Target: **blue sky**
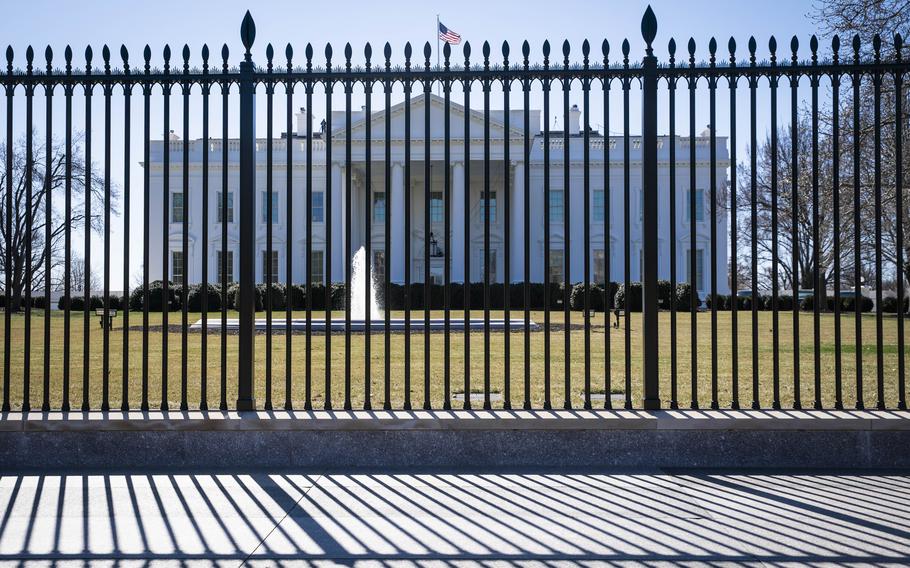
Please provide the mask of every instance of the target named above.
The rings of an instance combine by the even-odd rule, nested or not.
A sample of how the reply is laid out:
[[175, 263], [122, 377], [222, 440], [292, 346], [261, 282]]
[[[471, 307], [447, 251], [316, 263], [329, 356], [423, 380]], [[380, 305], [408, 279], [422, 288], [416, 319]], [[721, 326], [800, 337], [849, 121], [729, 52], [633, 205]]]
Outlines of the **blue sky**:
[[[154, 2], [94, 0], [90, 3], [35, 0], [6, 3], [0, 23], [1, 38], [16, 50], [16, 65], [23, 67], [26, 46], [32, 45], [42, 68], [44, 47], [50, 44], [61, 67], [65, 45], [72, 45], [76, 62], [83, 65], [85, 45], [93, 45], [95, 66], [101, 66], [101, 46], [109, 44], [119, 67], [119, 45], [126, 44], [133, 65], [139, 65], [144, 45], [152, 47], [153, 65], [160, 65], [163, 46], [169, 43], [173, 52], [172, 65], [178, 65], [183, 44], [191, 46], [193, 65], [201, 64], [200, 49], [207, 42], [216, 59], [224, 42], [230, 47], [232, 65], [238, 62], [242, 51], [239, 36], [240, 21], [249, 7], [258, 27], [253, 59], [264, 65], [266, 44], [271, 41], [282, 58], [288, 41], [295, 47], [295, 61], [301, 61], [306, 43], [311, 42], [320, 57], [327, 42], [332, 42], [338, 63], [346, 41], [354, 45], [355, 63], [361, 61], [365, 42], [373, 44], [375, 62], [387, 40], [394, 47], [393, 64], [403, 63], [402, 47], [409, 40], [419, 53], [426, 40], [436, 49], [436, 16], [473, 45], [476, 62], [484, 39], [490, 41], [497, 55], [504, 39], [510, 42], [514, 60], [524, 39], [532, 45], [532, 60], [540, 61], [543, 40], [550, 39], [555, 61], [561, 61], [561, 43], [567, 38], [572, 46], [572, 60], [581, 60], [581, 42], [587, 38], [598, 58], [604, 36], [612, 43], [612, 60], [621, 57], [619, 48], [624, 38], [630, 39], [632, 59], [644, 55], [639, 22], [648, 2], [604, 0], [520, 1], [461, 0], [457, 2], [365, 1], [330, 2], [221, 0], [217, 2], [159, 0]], [[769, 36], [776, 35], [781, 46], [788, 46], [791, 35], [799, 35], [805, 53], [815, 25], [807, 16], [812, 10], [811, 0], [765, 1], [652, 0], [651, 4], [658, 18], [657, 55], [664, 60], [668, 38], [675, 37], [682, 52], [690, 35], [698, 42], [697, 60], [707, 59], [707, 42], [713, 35], [724, 50], [731, 35], [737, 39], [739, 57], [745, 57], [748, 38], [754, 34], [764, 57]], [[135, 195], [141, 191], [142, 169], [135, 164], [141, 155], [141, 110], [137, 102], [133, 115], [132, 180]], [[112, 259], [112, 289], [122, 289], [121, 218], [114, 221], [115, 244]], [[100, 106], [95, 107], [95, 163], [101, 171], [103, 116]], [[729, 135], [728, 94], [718, 95], [718, 132]], [[116, 137], [123, 112], [115, 96], [113, 157], [123, 157], [122, 136]], [[134, 242], [141, 242], [141, 201], [134, 197], [133, 217]], [[747, 114], [739, 121], [737, 150], [740, 160], [745, 157]], [[93, 267], [100, 275], [101, 238], [93, 235]], [[172, 97], [172, 127], [180, 130], [180, 95]], [[614, 97], [611, 131], [621, 128], [621, 106]], [[24, 107], [22, 94], [16, 96], [16, 130], [22, 129]], [[163, 131], [158, 108], [152, 111], [153, 137], [159, 139]], [[111, 164], [115, 183], [122, 186], [122, 158], [115, 158]], [[201, 136], [197, 110], [191, 110], [191, 137]], [[781, 118], [789, 117], [789, 92], [781, 90]], [[677, 114], [677, 132], [688, 132], [687, 110]], [[74, 102], [76, 130], [83, 128], [81, 100]], [[707, 123], [707, 113], [700, 101], [696, 121], [700, 131]], [[43, 103], [36, 105], [36, 132], [43, 133]], [[759, 123], [766, 125], [767, 101], [760, 102]], [[630, 107], [633, 134], [638, 129], [637, 106]], [[142, 270], [135, 252], [129, 270], [134, 276]], [[55, 124], [62, 116], [61, 96], [55, 97]], [[220, 112], [213, 110], [212, 132], [219, 132]], [[660, 98], [662, 130], [666, 131], [665, 98]], [[740, 89], [740, 113], [747, 112], [745, 89]], [[595, 109], [591, 125], [598, 129], [604, 118]], [[318, 120], [324, 103], [318, 98], [312, 109]], [[283, 114], [275, 114], [276, 133], [284, 123]], [[261, 112], [257, 127], [264, 131], [265, 119]], [[382, 105], [380, 96], [374, 98], [375, 109]], [[686, 108], [681, 94], [677, 105]], [[454, 60], [462, 61], [460, 47]], [[539, 98], [532, 106], [540, 109]], [[5, 128], [5, 114], [0, 121]]]

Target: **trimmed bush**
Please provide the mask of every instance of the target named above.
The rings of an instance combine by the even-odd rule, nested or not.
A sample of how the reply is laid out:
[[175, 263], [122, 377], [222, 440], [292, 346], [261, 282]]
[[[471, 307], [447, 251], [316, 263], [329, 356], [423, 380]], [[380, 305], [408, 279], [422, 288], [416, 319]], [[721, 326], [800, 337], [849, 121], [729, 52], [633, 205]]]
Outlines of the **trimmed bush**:
[[[156, 280], [149, 283], [149, 312], [161, 312], [164, 305], [163, 284], [161, 280]], [[134, 289], [130, 294], [129, 303], [131, 311], [144, 311], [144, 291], [142, 286]], [[168, 286], [167, 303], [169, 311], [177, 310], [180, 306], [177, 293], [178, 286], [173, 283], [169, 282]]]
[[697, 291], [693, 291], [690, 284], [683, 282], [676, 285], [676, 307], [677, 311], [690, 311], [694, 301], [695, 308], [698, 308], [701, 304]]
[[[591, 283], [589, 287], [589, 304], [591, 309], [597, 311], [604, 311], [605, 301], [603, 288], [598, 284]], [[584, 311], [585, 296], [584, 298], [585, 287], [583, 282], [575, 285], [572, 289], [570, 297], [570, 309], [578, 311]]]
[[635, 312], [642, 310], [642, 286], [640, 282], [631, 282], [627, 293], [624, 282], [618, 286], [614, 299], [614, 306], [619, 309], [627, 310]]
[[[285, 285], [280, 283], [272, 283], [271, 285], [264, 283], [257, 284], [257, 295], [262, 297], [263, 310], [265, 310], [270, 298], [271, 304], [272, 311], [279, 310], [284, 310], [286, 307], [287, 294]], [[269, 299], [269, 291], [271, 287], [271, 294]]]
[[207, 297], [208, 306], [206, 306], [208, 311], [221, 311], [221, 301], [220, 286], [210, 284], [205, 288], [200, 284], [189, 285], [187, 300], [187, 310], [194, 312], [199, 312], [203, 311], [203, 299]]
[[[886, 313], [898, 313], [900, 303], [896, 296], [891, 296], [887, 297], [884, 297], [882, 301], [882, 311]], [[905, 297], [903, 304], [903, 311], [906, 312], [908, 307], [908, 301]]]

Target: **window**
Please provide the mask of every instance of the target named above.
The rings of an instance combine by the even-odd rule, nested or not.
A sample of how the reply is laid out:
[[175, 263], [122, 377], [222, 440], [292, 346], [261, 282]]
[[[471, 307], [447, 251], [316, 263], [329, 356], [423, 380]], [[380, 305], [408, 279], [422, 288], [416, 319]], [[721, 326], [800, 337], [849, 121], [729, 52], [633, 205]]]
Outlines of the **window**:
[[[695, 218], [697, 222], [704, 221], [704, 191], [700, 189], [695, 191]], [[686, 200], [685, 209], [687, 213], [686, 219], [691, 221], [691, 190], [688, 190], [686, 194]]]
[[374, 282], [381, 283], [385, 282], [385, 274], [386, 266], [385, 251], [381, 250], [375, 250], [373, 253], [373, 268], [372, 277]]
[[[497, 207], [496, 192], [489, 192], [489, 205], [490, 223], [497, 223]], [[480, 211], [481, 215], [480, 218], [482, 222], [485, 221], [486, 215], [486, 192], [481, 192], [480, 197]]]
[[643, 221], [643, 212], [644, 198], [644, 194], [643, 190], [642, 190], [638, 192], [638, 202], [639, 206], [638, 210], [639, 214], [639, 221]]
[[[704, 249], [696, 249], [696, 269], [694, 275], [694, 285], [696, 290], [704, 290]], [[691, 248], [686, 255], [686, 263], [688, 280], [692, 282], [691, 257]]]
[[[497, 280], [497, 250], [491, 248], [489, 251], [489, 263], [487, 267], [489, 271], [489, 279], [490, 283], [495, 283]], [[479, 260], [478, 264], [483, 268], [485, 255], [482, 249], [478, 251], [479, 253]], [[482, 282], [485, 278], [486, 274], [485, 272], [481, 274]]]
[[[262, 267], [262, 280], [265, 281], [278, 282], [278, 272], [279, 266], [278, 255], [278, 251], [271, 251], [271, 255], [268, 251], [263, 251], [262, 254], [263, 263]], [[269, 274], [269, 270], [271, 270], [271, 274]]]
[[551, 190], [549, 196], [550, 220], [551, 223], [562, 223], [564, 220], [564, 192], [560, 190]]
[[261, 222], [264, 224], [269, 222], [276, 223], [278, 218], [278, 194], [274, 192], [271, 192], [271, 219], [269, 219], [268, 200], [269, 192], [261, 192], [260, 207], [261, 214], [260, 215]]
[[172, 192], [171, 197], [171, 223], [183, 223], [185, 218], [185, 213], [184, 192]]
[[218, 282], [222, 282], [226, 279], [227, 282], [233, 282], [233, 251], [218, 251], [217, 260], [217, 266]]
[[[223, 199], [224, 197], [223, 192], [217, 192], [217, 223], [224, 223]], [[233, 192], [227, 192], [227, 223], [233, 223], [234, 219]]]
[[593, 194], [593, 221], [596, 222], [601, 223], [605, 221], [605, 204], [604, 200], [605, 192], [602, 190], [595, 190]]
[[605, 282], [605, 251], [602, 249], [595, 249], [593, 252], [593, 279], [595, 283]]
[[315, 223], [320, 223], [324, 222], [324, 192], [313, 192], [312, 197], [311, 220]]
[[312, 250], [311, 255], [312, 263], [310, 276], [312, 284], [324, 284], [324, 251], [320, 250]]
[[182, 251], [171, 251], [172, 282], [180, 285], [184, 284], [183, 261], [184, 257]]
[[383, 192], [373, 192], [373, 222], [384, 222], [386, 214], [386, 194]]
[[430, 197], [430, 217], [431, 223], [440, 223], [444, 222], [444, 205], [442, 192], [431, 192]]
[[562, 283], [564, 280], [564, 252], [561, 250], [551, 250], [549, 258], [549, 282], [554, 283]]

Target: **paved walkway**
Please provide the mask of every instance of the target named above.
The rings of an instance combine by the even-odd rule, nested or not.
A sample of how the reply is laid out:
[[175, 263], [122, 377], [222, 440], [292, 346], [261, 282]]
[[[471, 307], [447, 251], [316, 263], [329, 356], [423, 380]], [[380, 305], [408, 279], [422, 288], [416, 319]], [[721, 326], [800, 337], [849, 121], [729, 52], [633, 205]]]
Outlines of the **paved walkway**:
[[283, 472], [214, 474], [32, 475], [0, 476], [0, 566], [83, 566], [86, 561], [103, 566], [237, 566], [245, 562], [265, 566], [314, 562], [319, 565], [498, 565], [510, 560], [527, 565], [661, 564], [778, 566], [807, 564], [894, 565], [910, 561], [910, 475], [849, 474], [737, 473], [714, 474], [685, 471], [648, 473], [407, 474], [308, 475]]

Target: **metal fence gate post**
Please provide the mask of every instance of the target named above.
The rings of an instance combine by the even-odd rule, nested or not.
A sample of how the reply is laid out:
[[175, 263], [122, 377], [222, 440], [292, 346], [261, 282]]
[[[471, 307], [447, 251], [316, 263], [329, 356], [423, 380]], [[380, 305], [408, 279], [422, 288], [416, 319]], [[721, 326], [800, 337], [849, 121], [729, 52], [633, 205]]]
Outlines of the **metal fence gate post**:
[[645, 409], [660, 409], [658, 366], [658, 198], [657, 167], [657, 59], [653, 54], [652, 43], [656, 35], [657, 22], [650, 5], [644, 14], [641, 25], [642, 34], [647, 46], [642, 65], [642, 144], [643, 242], [642, 315], [643, 319], [642, 344], [644, 396], [643, 405]]
[[237, 410], [252, 410], [255, 406], [253, 391], [254, 375], [255, 272], [255, 207], [256, 185], [255, 96], [254, 66], [250, 51], [255, 38], [255, 25], [248, 10], [241, 25], [241, 37], [245, 50], [244, 60], [240, 64], [239, 86], [240, 106], [239, 142], [240, 146], [239, 167], [239, 306], [238, 392]]

